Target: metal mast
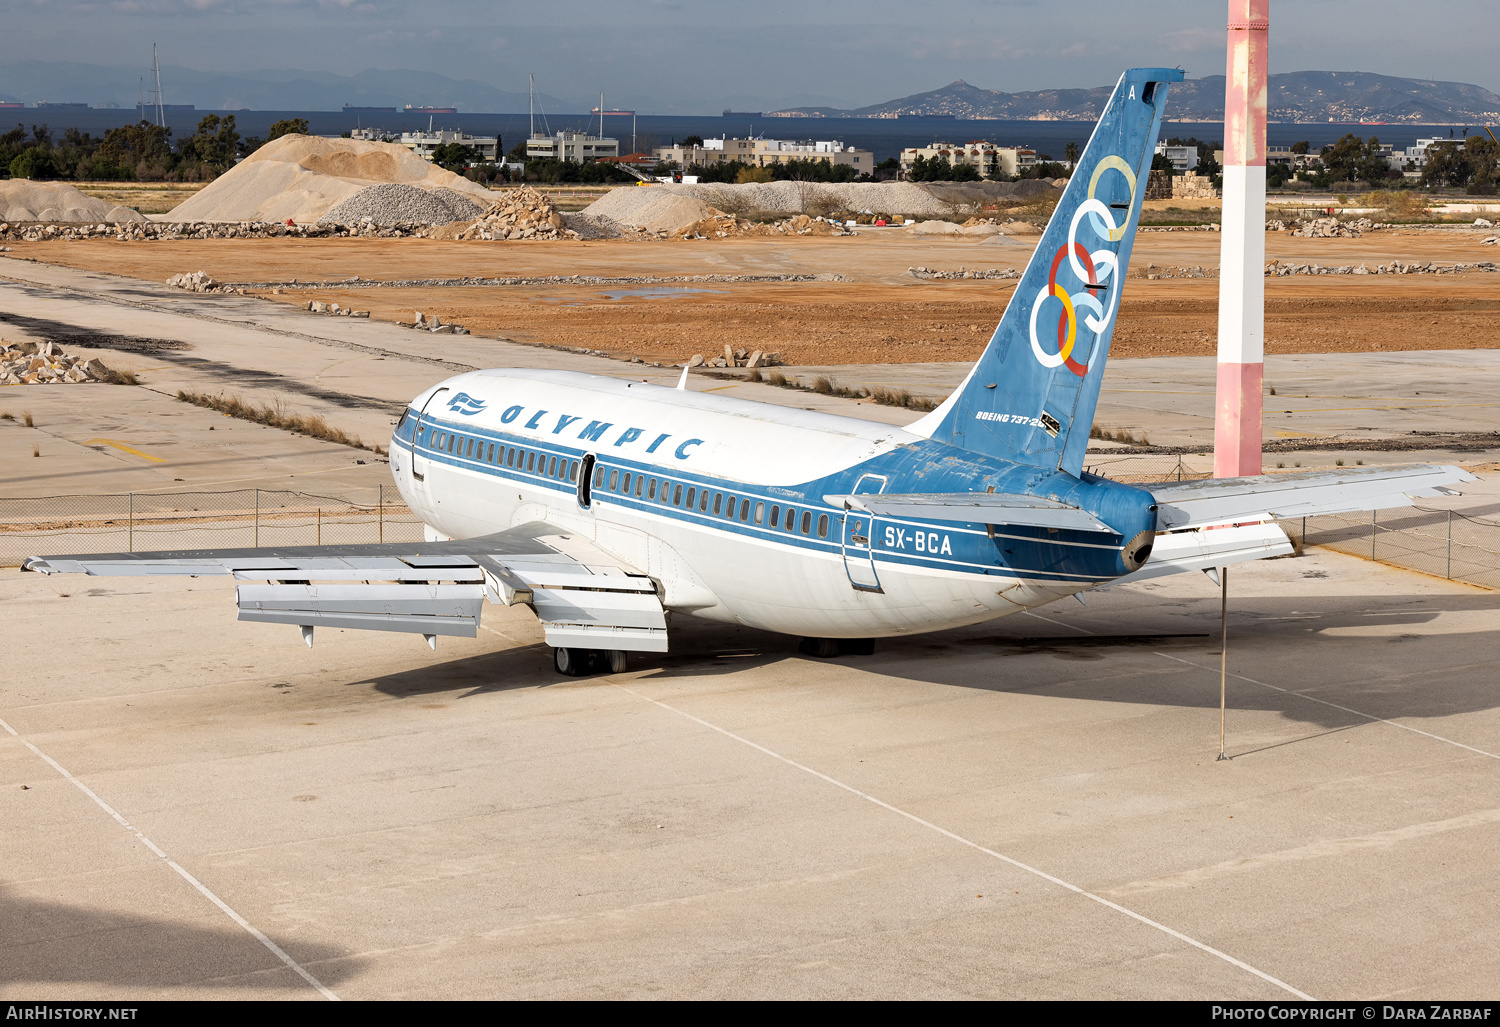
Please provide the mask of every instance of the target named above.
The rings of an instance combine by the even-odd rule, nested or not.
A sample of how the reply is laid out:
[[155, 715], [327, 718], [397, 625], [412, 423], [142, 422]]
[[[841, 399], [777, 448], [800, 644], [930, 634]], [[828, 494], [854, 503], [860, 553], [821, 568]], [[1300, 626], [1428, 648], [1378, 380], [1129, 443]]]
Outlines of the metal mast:
[[153, 42], [153, 70], [155, 82], [155, 99], [158, 127], [164, 127], [164, 118], [159, 67], [157, 52], [157, 44]]

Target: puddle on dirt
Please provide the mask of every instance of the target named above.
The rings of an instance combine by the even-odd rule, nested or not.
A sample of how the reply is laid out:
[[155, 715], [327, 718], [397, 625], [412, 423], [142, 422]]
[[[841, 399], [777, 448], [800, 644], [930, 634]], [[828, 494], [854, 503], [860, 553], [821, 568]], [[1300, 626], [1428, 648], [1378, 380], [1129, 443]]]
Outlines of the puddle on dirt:
[[653, 299], [673, 298], [690, 294], [724, 294], [726, 290], [718, 290], [685, 286], [642, 286], [630, 288], [622, 288], [602, 291], [589, 298], [538, 297], [542, 302], [555, 303], [568, 306], [581, 306], [602, 299], [613, 301], [636, 298]]

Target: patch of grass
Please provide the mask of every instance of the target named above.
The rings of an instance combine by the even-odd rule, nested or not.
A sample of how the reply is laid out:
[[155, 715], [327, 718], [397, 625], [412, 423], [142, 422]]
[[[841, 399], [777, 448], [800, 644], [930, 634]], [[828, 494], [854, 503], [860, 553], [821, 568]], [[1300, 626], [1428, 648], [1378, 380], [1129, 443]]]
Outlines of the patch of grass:
[[28, 410], [24, 410], [22, 413], [22, 420], [25, 427], [34, 429], [35, 425], [32, 412]]
[[1147, 436], [1144, 432], [1138, 434], [1127, 429], [1108, 429], [1095, 424], [1090, 431], [1090, 438], [1130, 445], [1147, 446], [1151, 445]]
[[0, 412], [0, 420], [15, 421], [16, 419], [12, 414], [7, 411], [5, 412]]
[[176, 396], [178, 400], [221, 412], [231, 417], [242, 419], [350, 447], [366, 449], [384, 456], [384, 447], [364, 445], [359, 438], [331, 425], [321, 415], [306, 415], [287, 412], [279, 398], [272, 404], [257, 405], [235, 396], [217, 396], [179, 391]]
[[40, 456], [39, 450], [39, 446], [34, 445], [32, 455], [34, 459]]
[[118, 370], [110, 369], [108, 382], [112, 384], [131, 386], [138, 386], [140, 383], [135, 372], [127, 370]]
[[927, 412], [937, 408], [943, 400], [922, 396], [913, 396], [908, 390], [898, 390], [877, 386], [868, 389], [842, 386], [829, 376], [819, 376], [809, 385], [804, 385], [796, 379], [788, 377], [780, 371], [772, 371], [762, 377], [758, 371], [752, 371], [749, 380], [789, 389], [813, 392], [817, 394], [859, 400], [867, 400], [883, 405], [908, 409], [920, 412]]

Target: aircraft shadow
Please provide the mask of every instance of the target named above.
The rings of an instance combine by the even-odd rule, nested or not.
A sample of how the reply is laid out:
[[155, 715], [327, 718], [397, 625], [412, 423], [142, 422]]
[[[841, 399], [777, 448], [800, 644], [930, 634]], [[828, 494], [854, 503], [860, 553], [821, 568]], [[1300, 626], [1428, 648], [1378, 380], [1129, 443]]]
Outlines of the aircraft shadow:
[[[630, 669], [658, 680], [717, 677], [791, 660], [803, 661], [811, 675], [830, 665], [855, 667], [884, 677], [981, 690], [1207, 709], [1218, 705], [1219, 627], [1217, 598], [1146, 597], [1131, 615], [1109, 607], [1104, 627], [1097, 613], [1059, 604], [1037, 612], [1060, 623], [1020, 614], [961, 629], [876, 641], [874, 655], [821, 660], [801, 654], [797, 637], [674, 616], [671, 653], [630, 655]], [[1497, 610], [1500, 600], [1485, 595], [1359, 596], [1230, 599], [1230, 672], [1385, 718], [1436, 718], [1500, 707], [1500, 692], [1487, 672], [1422, 675], [1416, 668], [1461, 663], [1479, 665], [1500, 660], [1500, 635], [1490, 632], [1427, 634], [1406, 630], [1433, 623], [1442, 613]], [[410, 669], [367, 680], [377, 691], [399, 697], [458, 692], [458, 698], [580, 681], [556, 674], [547, 647], [534, 644]], [[1304, 698], [1230, 677], [1230, 708], [1278, 711], [1287, 718], [1329, 731], [1368, 722], [1365, 718]], [[1096, 634], [1069, 629], [1071, 622]]]
[[[52, 983], [70, 985], [91, 984], [146, 991], [181, 989], [227, 989], [255, 991], [307, 991], [309, 998], [319, 995], [244, 930], [222, 917], [223, 926], [203, 926], [212, 919], [172, 921], [147, 915], [107, 911], [22, 896], [0, 884], [0, 923], [5, 925], [0, 948], [0, 977], [10, 986]], [[341, 959], [346, 953], [327, 944], [279, 941], [294, 959], [313, 968], [309, 971], [332, 990], [361, 971], [357, 960]]]

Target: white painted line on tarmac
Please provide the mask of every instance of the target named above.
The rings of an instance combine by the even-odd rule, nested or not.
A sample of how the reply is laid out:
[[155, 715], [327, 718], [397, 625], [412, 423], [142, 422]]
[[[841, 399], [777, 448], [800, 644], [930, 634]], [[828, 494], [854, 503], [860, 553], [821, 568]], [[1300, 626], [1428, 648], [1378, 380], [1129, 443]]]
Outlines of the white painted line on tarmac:
[[[1500, 759], [1500, 755], [1484, 750], [1404, 724], [1373, 715], [1292, 689], [1278, 686], [1234, 673], [1227, 673], [1230, 677], [1327, 706], [1376, 722], [1410, 732], [1490, 758]], [[1165, 653], [1157, 652], [1158, 656], [1211, 673], [1218, 674], [1218, 668], [1206, 667]]]
[[61, 765], [20, 734], [1, 718], [1, 727], [86, 795], [122, 827], [133, 834], [139, 841], [200, 893], [330, 1001], [339, 1001], [338, 996], [319, 981], [271, 939], [252, 925], [189, 872], [169, 856], [85, 784], [76, 778]]
[[969, 848], [980, 852], [1122, 914], [1228, 963], [1279, 988], [1300, 999], [1314, 1001], [1311, 997], [1288, 984], [1224, 952], [1094, 893], [975, 842], [778, 753], [764, 746], [668, 704], [652, 698], [605, 677], [607, 682], [619, 689], [747, 746]]

